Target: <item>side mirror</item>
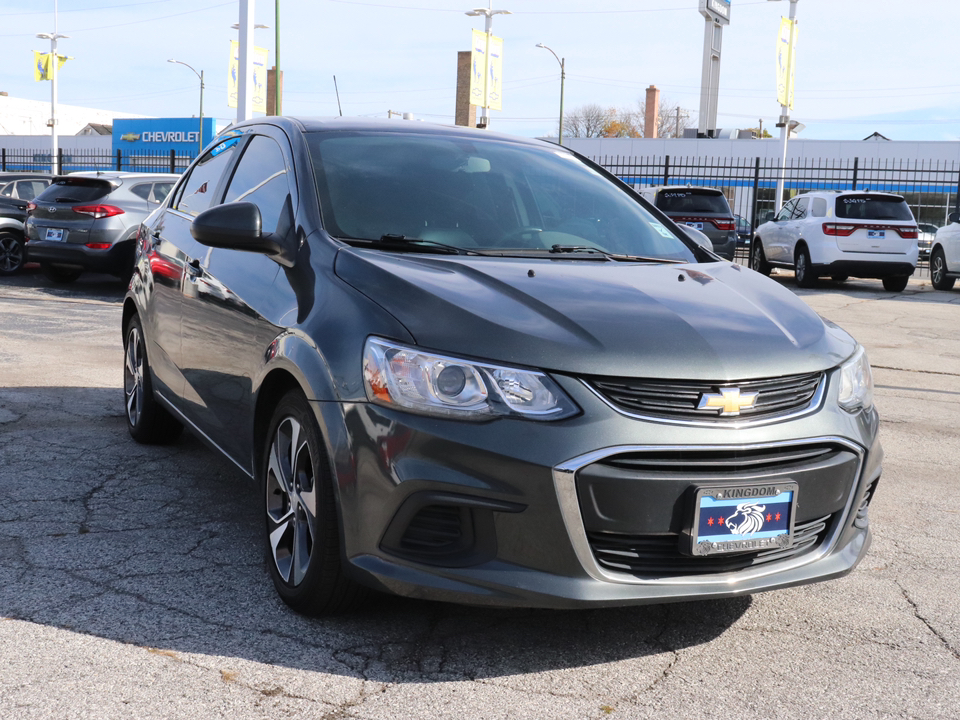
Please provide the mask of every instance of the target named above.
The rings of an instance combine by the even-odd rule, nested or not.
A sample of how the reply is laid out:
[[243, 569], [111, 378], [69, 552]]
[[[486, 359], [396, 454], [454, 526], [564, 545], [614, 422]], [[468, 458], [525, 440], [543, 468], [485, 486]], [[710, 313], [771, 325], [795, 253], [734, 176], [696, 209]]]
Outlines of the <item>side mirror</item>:
[[281, 253], [282, 248], [276, 237], [272, 234], [262, 235], [260, 210], [255, 204], [247, 202], [235, 202], [215, 206], [199, 214], [193, 221], [190, 234], [201, 244], [216, 248], [224, 248], [275, 255]]
[[772, 212], [768, 212], [763, 215], [762, 221], [763, 223], [770, 222], [776, 222], [777, 220], [776, 214]]
[[712, 242], [709, 237], [702, 232], [691, 226], [685, 225], [679, 225], [680, 229], [691, 239], [701, 247], [711, 252], [715, 250]]
[[953, 212], [949, 214], [948, 219], [949, 223], [960, 223], [960, 212]]

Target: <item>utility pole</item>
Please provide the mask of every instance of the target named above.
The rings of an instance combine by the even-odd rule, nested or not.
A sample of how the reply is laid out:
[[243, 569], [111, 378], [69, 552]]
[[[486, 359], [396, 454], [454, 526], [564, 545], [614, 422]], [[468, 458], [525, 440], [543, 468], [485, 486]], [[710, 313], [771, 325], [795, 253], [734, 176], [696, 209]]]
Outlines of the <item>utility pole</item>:
[[781, 105], [781, 115], [777, 124], [780, 129], [780, 138], [782, 159], [781, 170], [776, 189], [776, 208], [778, 212], [784, 203], [783, 196], [785, 185], [785, 179], [790, 119], [789, 115], [791, 102], [792, 86], [794, 45], [796, 33], [796, 13], [798, 0], [790, 0], [789, 20], [790, 24], [790, 34], [786, 57], [785, 76], [786, 80], [785, 103]]
[[680, 138], [680, 120], [681, 110], [678, 104], [676, 111], [676, 123], [675, 138]]

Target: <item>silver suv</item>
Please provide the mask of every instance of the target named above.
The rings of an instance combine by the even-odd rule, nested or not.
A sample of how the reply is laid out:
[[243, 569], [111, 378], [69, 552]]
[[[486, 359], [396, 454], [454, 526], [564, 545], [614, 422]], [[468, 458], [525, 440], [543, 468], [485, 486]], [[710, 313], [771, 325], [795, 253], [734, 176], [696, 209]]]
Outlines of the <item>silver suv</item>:
[[829, 276], [840, 282], [850, 277], [881, 278], [886, 291], [899, 292], [905, 288], [916, 267], [918, 259], [918, 226], [910, 209], [902, 196], [887, 193], [863, 191], [818, 191], [798, 195], [786, 203], [773, 219], [758, 227], [751, 246], [750, 268], [769, 276], [772, 267], [783, 267], [795, 270], [798, 286], [806, 288], [815, 287], [818, 277]]
[[72, 282], [85, 270], [112, 274], [125, 280], [129, 278], [133, 265], [135, 240], [140, 223], [164, 200], [180, 175], [166, 173], [93, 172], [56, 176], [49, 187], [27, 206], [28, 215], [25, 226], [27, 260], [40, 263], [42, 272], [54, 282]]

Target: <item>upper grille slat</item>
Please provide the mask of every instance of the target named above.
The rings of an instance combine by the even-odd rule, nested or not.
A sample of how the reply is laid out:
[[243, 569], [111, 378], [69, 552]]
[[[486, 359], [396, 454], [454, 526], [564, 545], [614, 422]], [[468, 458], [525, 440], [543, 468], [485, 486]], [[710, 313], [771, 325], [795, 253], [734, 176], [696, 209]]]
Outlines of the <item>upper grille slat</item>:
[[[734, 422], [746, 420], [771, 419], [806, 409], [817, 396], [825, 373], [816, 372], [801, 375], [740, 381], [691, 381], [632, 378], [586, 378], [587, 383], [611, 404], [628, 413], [654, 417], [702, 422]], [[721, 408], [697, 408], [704, 394], [718, 394], [721, 388], [739, 387], [741, 395], [756, 392], [757, 397], [753, 406], [741, 409], [738, 415], [720, 415]]]

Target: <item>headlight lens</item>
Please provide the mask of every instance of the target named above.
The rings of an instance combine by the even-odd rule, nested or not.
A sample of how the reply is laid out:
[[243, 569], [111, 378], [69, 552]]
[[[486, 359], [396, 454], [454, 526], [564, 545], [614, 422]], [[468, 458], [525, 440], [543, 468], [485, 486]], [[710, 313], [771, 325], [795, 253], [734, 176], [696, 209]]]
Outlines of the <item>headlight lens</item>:
[[427, 414], [459, 417], [466, 419], [483, 419], [501, 415], [516, 415], [538, 420], [554, 420], [577, 414], [576, 406], [549, 377], [541, 372], [472, 362], [426, 352], [372, 337], [365, 344], [363, 360], [363, 375], [367, 397], [371, 402]]
[[871, 369], [865, 351], [862, 347], [858, 347], [853, 356], [840, 367], [840, 384], [838, 396], [838, 403], [846, 410], [852, 412], [862, 409], [870, 409], [873, 405], [873, 383]]

